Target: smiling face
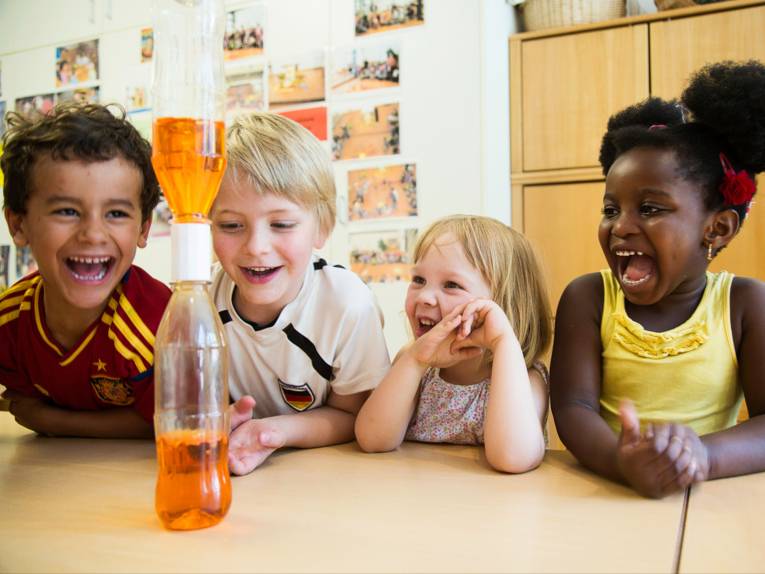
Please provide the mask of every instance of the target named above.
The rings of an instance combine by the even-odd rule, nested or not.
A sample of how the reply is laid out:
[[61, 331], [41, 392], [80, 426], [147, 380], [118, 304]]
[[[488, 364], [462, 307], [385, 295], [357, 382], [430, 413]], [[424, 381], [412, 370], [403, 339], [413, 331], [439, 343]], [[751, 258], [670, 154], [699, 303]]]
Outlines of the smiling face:
[[46, 155], [39, 158], [32, 170], [30, 180], [30, 192], [25, 214], [14, 213], [7, 208], [5, 214], [14, 242], [19, 247], [29, 245], [45, 284], [44, 297], [45, 309], [49, 324], [65, 317], [66, 324], [81, 323], [84, 328], [99, 316], [112, 292], [132, 264], [137, 246], [145, 247], [151, 221], [142, 222], [141, 205], [142, 176], [137, 167], [118, 156], [108, 161], [95, 162], [55, 160]]
[[708, 212], [704, 206], [702, 196], [694, 183], [679, 176], [677, 163], [673, 151], [650, 148], [634, 148], [620, 156], [613, 164], [606, 179], [606, 189], [603, 201], [603, 216], [599, 229], [599, 240], [610, 268], [620, 283], [627, 299], [634, 304], [645, 305], [653, 304], [676, 292], [680, 293], [703, 286], [706, 267], [706, 247], [716, 214]]
[[412, 269], [412, 279], [407, 292], [405, 308], [410, 325], [416, 338], [422, 336], [457, 306], [477, 298], [493, 298], [490, 287], [479, 271], [469, 262], [462, 247], [453, 234], [449, 232], [439, 236]]
[[304, 207], [285, 198], [268, 192], [261, 194], [242, 178], [234, 178], [227, 172], [211, 212], [214, 249], [224, 269], [236, 284], [234, 303], [239, 313], [247, 320], [266, 325], [276, 319], [283, 308], [297, 296], [314, 249], [322, 248], [326, 237], [320, 230], [314, 214]]

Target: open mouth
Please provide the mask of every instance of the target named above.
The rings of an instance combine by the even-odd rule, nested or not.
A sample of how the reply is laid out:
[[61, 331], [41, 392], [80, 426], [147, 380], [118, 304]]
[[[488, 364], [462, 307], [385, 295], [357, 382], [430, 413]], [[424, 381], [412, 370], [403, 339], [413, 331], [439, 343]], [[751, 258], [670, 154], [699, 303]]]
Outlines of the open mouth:
[[438, 322], [432, 319], [428, 318], [421, 317], [416, 319], [416, 336], [419, 337], [423, 335], [432, 329]]
[[267, 281], [275, 275], [282, 267], [278, 266], [279, 267], [242, 267], [241, 269], [245, 274], [256, 282], [263, 282]]
[[637, 287], [647, 282], [654, 274], [655, 268], [655, 264], [652, 258], [639, 251], [625, 250], [617, 250], [613, 253], [618, 257], [617, 261], [619, 276], [622, 285], [626, 287]]
[[66, 258], [66, 264], [72, 274], [77, 280], [85, 282], [98, 282], [104, 279], [110, 270], [114, 263], [114, 258], [107, 256], [88, 257], [80, 256], [74, 256]]

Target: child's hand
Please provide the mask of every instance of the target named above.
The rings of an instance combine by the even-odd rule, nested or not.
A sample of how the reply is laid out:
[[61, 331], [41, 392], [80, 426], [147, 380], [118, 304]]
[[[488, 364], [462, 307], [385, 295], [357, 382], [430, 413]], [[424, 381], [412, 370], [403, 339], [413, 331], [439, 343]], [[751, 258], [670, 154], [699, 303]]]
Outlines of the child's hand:
[[232, 431], [238, 427], [243, 423], [251, 420], [256, 403], [255, 399], [248, 395], [242, 397], [233, 404], [229, 406], [230, 429]]
[[27, 396], [11, 390], [6, 390], [2, 395], [3, 398], [9, 401], [8, 411], [14, 416], [17, 423], [37, 433], [48, 436], [52, 436], [48, 423], [58, 409], [46, 402], [40, 399]]
[[415, 340], [409, 350], [418, 363], [431, 367], [446, 368], [467, 359], [480, 355], [481, 350], [474, 346], [462, 345], [458, 348], [454, 346], [457, 339], [457, 330], [462, 321], [461, 313], [467, 304], [463, 304], [454, 309], [429, 331]]
[[636, 491], [645, 496], [659, 498], [684, 489], [694, 481], [704, 479], [708, 471], [706, 449], [693, 431], [683, 425], [669, 424], [649, 425], [641, 436], [638, 417], [633, 405], [628, 401], [624, 401], [620, 408], [622, 428], [617, 447], [617, 463], [625, 479]]
[[511, 325], [503, 309], [495, 302], [489, 299], [476, 299], [465, 305], [461, 313], [462, 321], [457, 334], [458, 347], [465, 345], [488, 349], [494, 352], [501, 341], [508, 337], [512, 337], [517, 341]]
[[286, 439], [283, 432], [270, 423], [267, 419], [252, 419], [239, 425], [230, 435], [229, 442], [228, 462], [230, 472], [235, 475], [242, 475], [250, 473], [278, 448], [284, 446]]

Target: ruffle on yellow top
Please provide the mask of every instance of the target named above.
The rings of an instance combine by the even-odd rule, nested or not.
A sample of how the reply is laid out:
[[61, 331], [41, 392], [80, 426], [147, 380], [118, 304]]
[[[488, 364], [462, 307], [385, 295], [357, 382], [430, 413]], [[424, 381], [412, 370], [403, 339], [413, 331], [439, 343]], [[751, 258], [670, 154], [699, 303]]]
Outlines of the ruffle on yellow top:
[[701, 319], [690, 325], [685, 326], [662, 333], [656, 333], [647, 331], [638, 323], [628, 318], [624, 313], [613, 313], [614, 325], [614, 340], [631, 353], [645, 358], [658, 359], [682, 354], [697, 349], [709, 339], [709, 330], [706, 321]]

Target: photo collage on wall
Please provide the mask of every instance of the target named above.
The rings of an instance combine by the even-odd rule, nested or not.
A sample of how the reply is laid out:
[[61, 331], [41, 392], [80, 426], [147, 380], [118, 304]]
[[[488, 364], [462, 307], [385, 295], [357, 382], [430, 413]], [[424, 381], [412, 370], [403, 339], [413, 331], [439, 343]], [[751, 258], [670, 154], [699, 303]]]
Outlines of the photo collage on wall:
[[404, 83], [407, 77], [401, 71], [406, 65], [406, 34], [402, 30], [424, 25], [424, 0], [354, 0], [354, 24], [356, 41], [351, 45], [333, 49], [328, 81], [331, 99], [330, 122], [331, 150], [333, 159], [341, 166], [345, 181], [338, 183], [338, 188], [347, 190], [347, 215], [352, 269], [367, 283], [408, 282], [411, 265], [410, 255], [417, 231], [418, 204], [417, 163], [410, 160], [412, 153], [406, 146]]

